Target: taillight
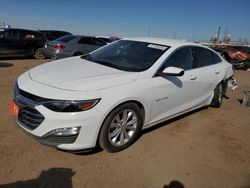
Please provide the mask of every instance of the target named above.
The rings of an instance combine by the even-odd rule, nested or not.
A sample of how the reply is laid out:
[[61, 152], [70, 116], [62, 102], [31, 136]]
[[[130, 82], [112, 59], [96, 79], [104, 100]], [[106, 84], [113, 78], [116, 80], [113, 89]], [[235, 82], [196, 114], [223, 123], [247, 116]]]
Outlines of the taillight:
[[65, 46], [61, 44], [56, 44], [58, 45], [54, 45], [53, 48], [58, 49], [64, 49], [65, 47]]

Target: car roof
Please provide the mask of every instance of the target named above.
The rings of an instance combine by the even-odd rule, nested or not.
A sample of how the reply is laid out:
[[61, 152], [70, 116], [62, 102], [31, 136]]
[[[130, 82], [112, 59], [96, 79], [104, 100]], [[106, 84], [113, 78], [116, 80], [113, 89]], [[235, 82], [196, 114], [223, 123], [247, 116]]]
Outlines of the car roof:
[[70, 33], [70, 32], [62, 30], [39, 30], [37, 31], [46, 32], [61, 32]]
[[121, 40], [131, 40], [135, 41], [151, 43], [163, 45], [169, 46], [174, 47], [172, 46], [176, 47], [186, 45], [190, 45], [201, 46], [201, 45], [191, 42], [184, 40], [180, 40], [164, 38], [145, 37], [135, 37], [131, 38], [124, 38]]
[[16, 30], [29, 31], [41, 33], [40, 31], [36, 30], [29, 29], [19, 28], [0, 28], [2, 30]]
[[80, 37], [93, 38], [99, 38], [95, 36], [83, 35], [73, 35], [71, 36], [79, 37], [80, 39]]

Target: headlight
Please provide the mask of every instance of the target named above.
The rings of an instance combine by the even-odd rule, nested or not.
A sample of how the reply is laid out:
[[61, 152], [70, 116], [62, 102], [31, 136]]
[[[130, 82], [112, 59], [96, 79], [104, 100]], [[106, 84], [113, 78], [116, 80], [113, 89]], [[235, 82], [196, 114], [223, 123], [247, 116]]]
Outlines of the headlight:
[[101, 99], [93, 99], [91, 100], [74, 100], [70, 101], [66, 100], [61, 100], [49, 101], [45, 103], [43, 103], [44, 106], [49, 109], [53, 111], [60, 112], [76, 112], [88, 110], [94, 107], [100, 100]]

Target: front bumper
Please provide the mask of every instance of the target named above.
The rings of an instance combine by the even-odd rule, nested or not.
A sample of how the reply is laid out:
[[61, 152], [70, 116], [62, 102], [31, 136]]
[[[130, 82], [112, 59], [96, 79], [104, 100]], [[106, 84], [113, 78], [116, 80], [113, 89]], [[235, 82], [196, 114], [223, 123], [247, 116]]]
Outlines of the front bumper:
[[[33, 130], [28, 129], [27, 126], [20, 122], [18, 118], [16, 119], [16, 123], [26, 132], [43, 144], [58, 148], [64, 150], [79, 150], [91, 148], [95, 147], [97, 138], [101, 123], [100, 117], [99, 113], [88, 113], [84, 112], [72, 113], [59, 113], [53, 112], [49, 110], [42, 106], [38, 106], [37, 109], [45, 118], [43, 122], [39, 126]], [[74, 127], [76, 126], [81, 127], [79, 134], [70, 136], [51, 136], [49, 137], [45, 135], [52, 131], [56, 129]]]
[[[70, 113], [66, 112], [55, 112], [51, 110], [40, 104], [36, 100], [32, 100], [32, 93], [29, 99], [25, 93], [19, 92], [15, 88], [15, 102], [20, 108], [18, 116], [16, 119], [16, 123], [26, 132], [40, 142], [44, 144], [64, 150], [71, 150], [71, 151], [87, 149], [95, 147], [98, 135], [99, 130], [101, 126], [103, 120], [102, 113], [95, 108], [86, 111], [80, 112], [74, 112]], [[73, 128], [75, 127], [79, 127], [79, 131], [77, 134], [67, 135], [59, 135], [47, 134], [56, 130]], [[34, 114], [29, 114], [32, 112]]]

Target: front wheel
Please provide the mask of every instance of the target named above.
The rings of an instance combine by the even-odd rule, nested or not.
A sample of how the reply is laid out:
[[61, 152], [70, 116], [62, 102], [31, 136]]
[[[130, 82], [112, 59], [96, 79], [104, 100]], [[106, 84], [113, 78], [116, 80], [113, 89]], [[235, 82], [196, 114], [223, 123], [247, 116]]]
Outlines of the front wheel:
[[34, 53], [34, 57], [37, 59], [44, 59], [45, 57], [43, 54], [42, 49], [44, 48], [39, 48], [35, 50]]
[[223, 97], [223, 88], [222, 83], [219, 83], [216, 87], [214, 91], [214, 95], [212, 100], [210, 106], [213, 107], [219, 108], [221, 106]]
[[126, 148], [132, 144], [136, 141], [139, 135], [140, 131], [142, 127], [143, 119], [141, 111], [139, 107], [134, 103], [128, 103], [120, 106], [115, 109], [109, 114], [104, 123], [101, 130], [99, 138], [99, 143], [102, 148], [109, 152], [117, 152], [122, 150]]

